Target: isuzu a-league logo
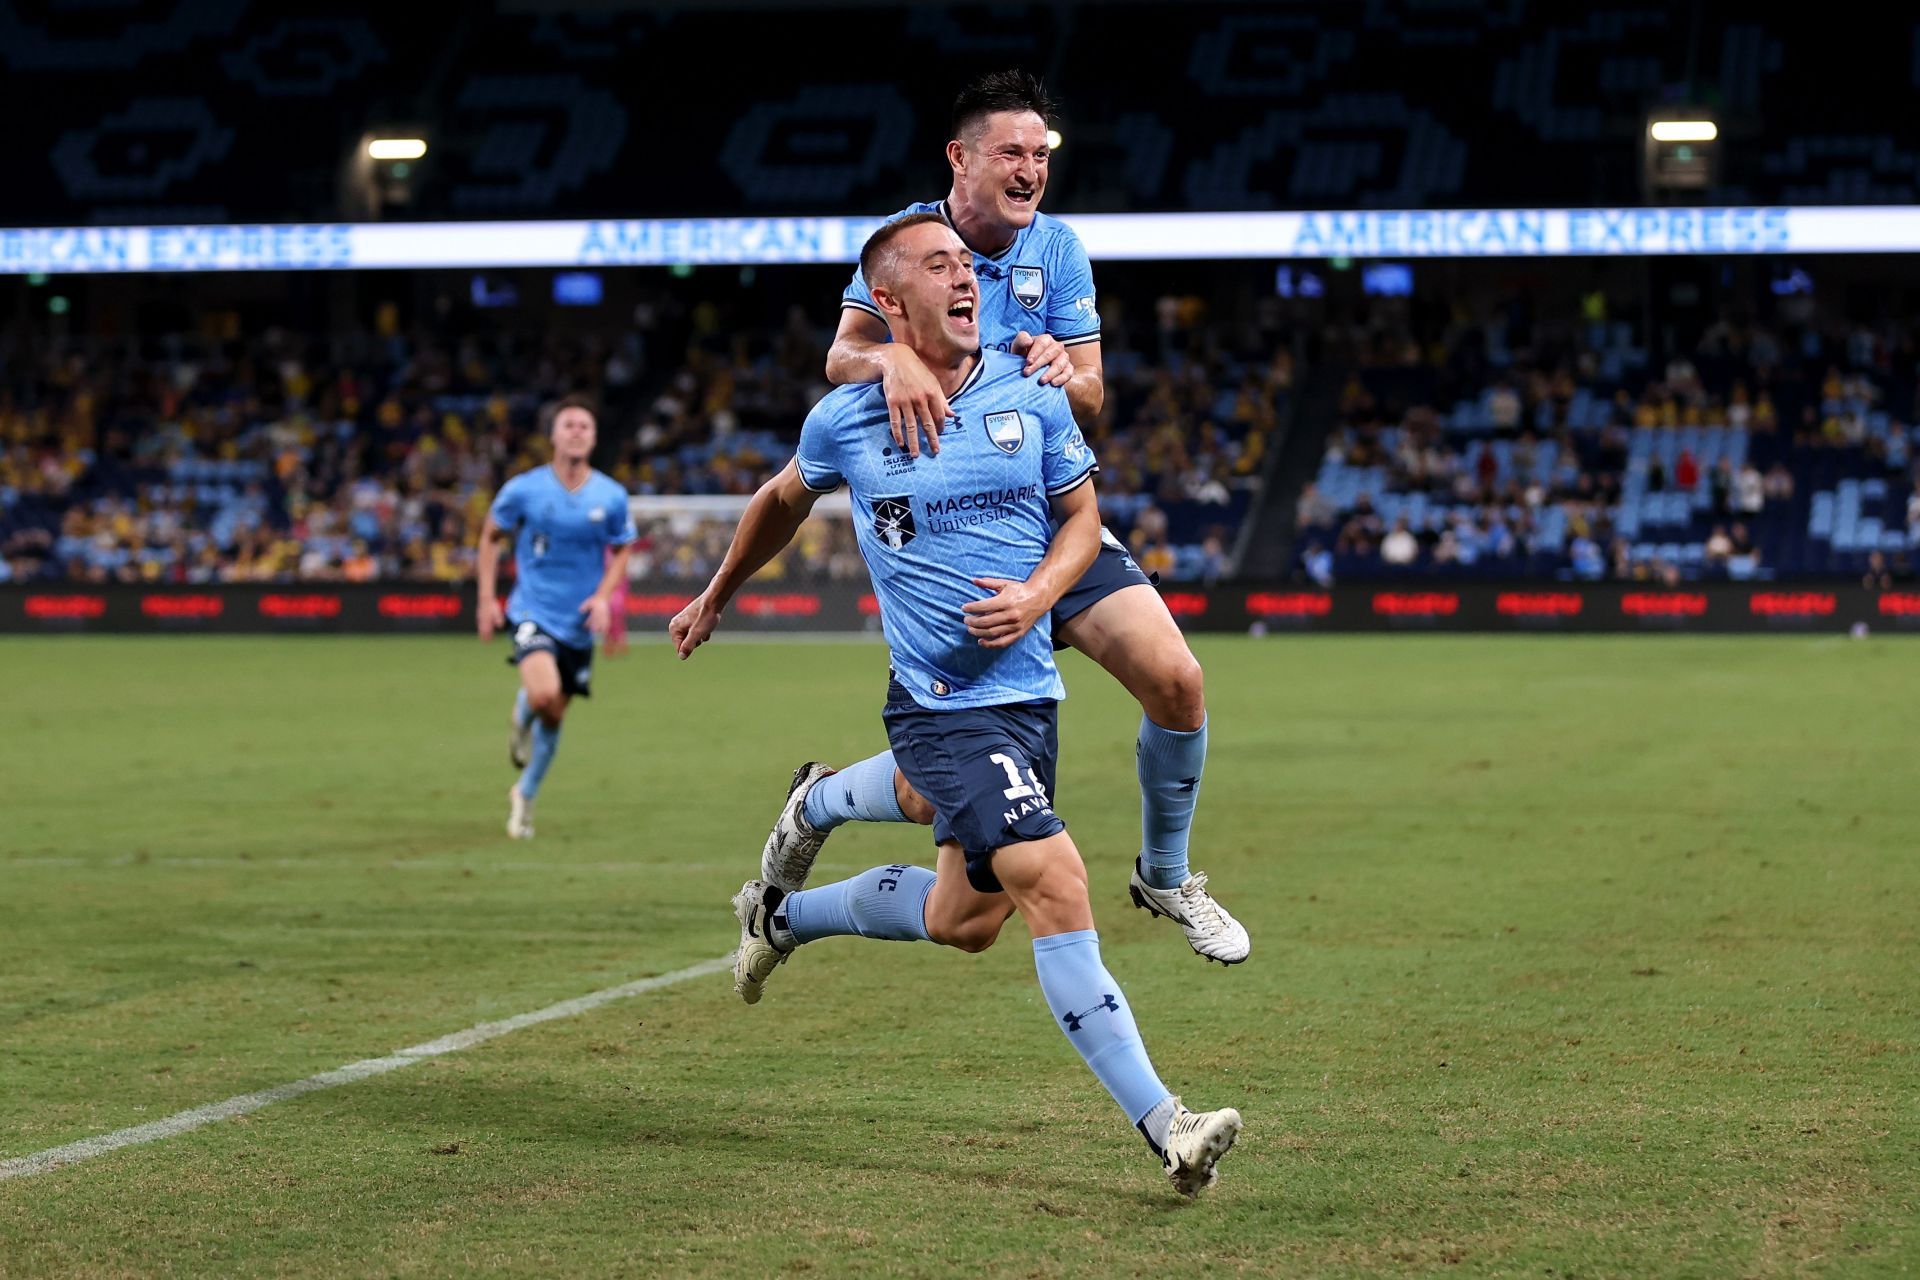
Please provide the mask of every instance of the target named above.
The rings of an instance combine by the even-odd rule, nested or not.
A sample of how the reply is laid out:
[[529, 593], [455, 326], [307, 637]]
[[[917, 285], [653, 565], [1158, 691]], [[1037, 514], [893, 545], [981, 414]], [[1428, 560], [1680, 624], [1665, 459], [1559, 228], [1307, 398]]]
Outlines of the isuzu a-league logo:
[[873, 501], [874, 533], [889, 549], [900, 550], [915, 537], [916, 529], [909, 497], [904, 495], [877, 499]]

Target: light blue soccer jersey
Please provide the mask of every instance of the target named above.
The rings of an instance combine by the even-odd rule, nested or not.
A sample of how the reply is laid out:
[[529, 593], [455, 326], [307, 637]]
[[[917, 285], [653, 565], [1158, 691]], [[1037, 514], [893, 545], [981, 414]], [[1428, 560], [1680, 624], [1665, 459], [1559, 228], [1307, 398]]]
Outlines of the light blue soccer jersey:
[[623, 485], [595, 469], [579, 489], [569, 492], [549, 465], [508, 480], [492, 503], [491, 514], [498, 527], [515, 532], [516, 586], [509, 599], [506, 613], [514, 624], [532, 620], [561, 643], [576, 648], [590, 648], [593, 640], [580, 607], [596, 590], [604, 575], [606, 549], [630, 544], [636, 535]]
[[938, 453], [913, 457], [891, 445], [884, 391], [878, 383], [843, 385], [824, 397], [806, 419], [796, 457], [801, 479], [812, 490], [829, 493], [844, 482], [851, 490], [857, 539], [876, 590], [896, 677], [920, 705], [933, 710], [986, 706], [1066, 696], [1053, 659], [1050, 617], [1045, 617], [1017, 643], [1004, 649], [983, 648], [967, 633], [962, 605], [991, 595], [971, 582], [976, 576], [1025, 581], [1041, 563], [1053, 534], [1049, 500], [1088, 481], [1096, 462], [1075, 424], [1064, 391], [1023, 377], [1021, 358], [988, 350], [949, 403], [951, 414]]
[[[974, 264], [980, 293], [979, 330], [985, 347], [1007, 352], [1019, 331], [1050, 334], [1067, 347], [1100, 339], [1100, 324], [1090, 263], [1078, 235], [1063, 222], [1039, 213], [1003, 253], [991, 258], [976, 254]], [[883, 319], [858, 268], [843, 295], [843, 308], [853, 307]], [[952, 226], [944, 201], [914, 204], [887, 220], [924, 212], [938, 213]]]

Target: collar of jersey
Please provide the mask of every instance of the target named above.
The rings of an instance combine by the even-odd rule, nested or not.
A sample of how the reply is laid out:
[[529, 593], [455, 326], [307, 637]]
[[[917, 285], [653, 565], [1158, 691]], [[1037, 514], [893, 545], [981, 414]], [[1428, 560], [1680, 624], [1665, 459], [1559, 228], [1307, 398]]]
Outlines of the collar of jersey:
[[976, 349], [976, 363], [962, 384], [953, 395], [948, 397], [949, 404], [963, 395], [982, 378], [985, 366], [985, 349]]
[[[1012, 256], [1022, 237], [1033, 224], [1029, 223], [1028, 228], [1022, 228], [999, 254], [991, 256], [975, 252], [976, 259], [989, 263], [997, 267], [1004, 267], [1005, 261]], [[951, 213], [949, 201], [944, 199], [939, 203], [938, 211], [943, 220], [956, 234], [960, 234]]]

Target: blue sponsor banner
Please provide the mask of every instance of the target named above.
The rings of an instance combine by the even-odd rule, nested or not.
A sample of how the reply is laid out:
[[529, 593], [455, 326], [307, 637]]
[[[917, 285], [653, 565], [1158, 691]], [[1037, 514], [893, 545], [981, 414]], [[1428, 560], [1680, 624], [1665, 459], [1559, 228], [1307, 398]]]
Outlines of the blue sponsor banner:
[[[0, 274], [462, 268], [851, 264], [878, 217], [768, 217], [571, 221], [0, 228]], [[1877, 207], [1739, 207], [1616, 209], [1393, 210], [1170, 214], [1065, 214], [1094, 260], [1396, 259], [1920, 252], [1920, 207]]]

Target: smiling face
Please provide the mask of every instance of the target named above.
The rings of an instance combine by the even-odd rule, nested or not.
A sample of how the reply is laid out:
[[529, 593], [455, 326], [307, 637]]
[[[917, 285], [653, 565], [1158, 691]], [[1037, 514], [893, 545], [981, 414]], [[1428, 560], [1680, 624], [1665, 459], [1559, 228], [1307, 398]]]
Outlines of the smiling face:
[[1049, 161], [1047, 121], [1033, 111], [1005, 111], [988, 114], [948, 145], [948, 157], [955, 176], [955, 185], [969, 208], [998, 222], [1011, 235], [1031, 224], [1047, 185]]
[[977, 319], [979, 296], [972, 255], [953, 230], [941, 222], [931, 221], [907, 227], [889, 241], [869, 283], [875, 303], [886, 316], [893, 335], [932, 363], [948, 363], [978, 349], [980, 342]]

